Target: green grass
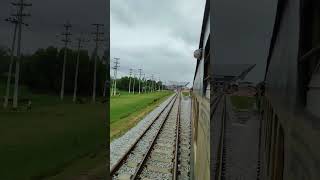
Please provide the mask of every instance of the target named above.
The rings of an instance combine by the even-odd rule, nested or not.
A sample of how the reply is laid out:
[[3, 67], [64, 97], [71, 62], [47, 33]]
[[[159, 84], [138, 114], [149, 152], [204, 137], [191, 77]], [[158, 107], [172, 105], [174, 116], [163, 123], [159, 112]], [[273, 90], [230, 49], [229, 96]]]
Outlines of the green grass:
[[232, 96], [230, 97], [232, 105], [237, 109], [247, 109], [252, 108], [255, 102], [255, 98], [254, 97], [240, 96]]
[[185, 96], [189, 96], [189, 92], [182, 91], [182, 95]]
[[170, 91], [161, 91], [163, 92], [158, 92], [143, 94], [137, 94], [133, 95], [126, 92], [120, 92], [121, 96], [115, 96], [111, 98], [110, 106], [110, 119], [111, 123], [110, 132], [110, 139], [112, 140], [117, 137], [121, 135], [131, 128], [149, 112], [157, 106], [161, 102], [167, 97], [173, 93]]
[[[32, 110], [28, 112], [22, 108], [19, 112], [14, 112], [0, 108], [0, 157], [1, 161], [0, 166], [0, 180], [18, 180], [41, 179], [62, 173], [67, 169], [75, 164], [79, 167], [87, 168], [88, 161], [83, 159], [98, 153], [105, 149], [106, 135], [106, 105], [97, 103], [95, 104], [73, 104], [70, 97], [66, 97], [65, 101], [61, 102], [58, 96], [42, 95], [33, 95], [22, 86], [21, 90], [22, 97], [27, 97], [32, 99]], [[0, 95], [3, 96], [4, 90], [2, 85]], [[100, 163], [106, 161], [102, 157]], [[75, 174], [80, 173], [74, 170]], [[59, 179], [64, 179], [62, 175]]]
[[107, 153], [104, 148], [104, 151], [99, 153], [95, 153], [80, 159], [80, 160], [76, 161], [71, 165], [73, 166], [68, 166], [64, 171], [54, 176], [48, 178], [45, 180], [63, 180], [84, 179], [96, 179], [94, 178], [98, 177], [101, 179], [107, 179], [106, 175], [108, 170], [106, 165]]

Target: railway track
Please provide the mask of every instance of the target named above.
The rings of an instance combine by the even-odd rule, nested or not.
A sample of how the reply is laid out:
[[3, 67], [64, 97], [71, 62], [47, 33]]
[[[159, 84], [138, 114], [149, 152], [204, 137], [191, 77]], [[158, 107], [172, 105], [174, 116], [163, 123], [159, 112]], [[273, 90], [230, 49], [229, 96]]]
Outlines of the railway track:
[[176, 179], [180, 176], [188, 177], [188, 173], [184, 173], [188, 162], [181, 161], [180, 155], [185, 151], [179, 149], [191, 148], [188, 143], [180, 143], [181, 141], [185, 142], [185, 135], [188, 135], [188, 131], [179, 129], [186, 129], [185, 127], [181, 128], [180, 120], [181, 100], [181, 96], [179, 92], [175, 96], [155, 119], [145, 131], [128, 150], [125, 154], [111, 169], [111, 173], [112, 179], [117, 179], [121, 180], [128, 179]]
[[[213, 111], [214, 112], [217, 108], [220, 102], [223, 106], [221, 117], [221, 129], [219, 137], [218, 158], [215, 167], [215, 179], [221, 180], [225, 180], [226, 178], [226, 173], [225, 175], [226, 169], [226, 159], [227, 153], [226, 155], [227, 150], [226, 139], [226, 124], [227, 126], [226, 120], [227, 116], [226, 107], [226, 99], [225, 95], [222, 94], [217, 97], [217, 99], [216, 97], [212, 103]], [[213, 118], [213, 114], [211, 111], [211, 118]]]

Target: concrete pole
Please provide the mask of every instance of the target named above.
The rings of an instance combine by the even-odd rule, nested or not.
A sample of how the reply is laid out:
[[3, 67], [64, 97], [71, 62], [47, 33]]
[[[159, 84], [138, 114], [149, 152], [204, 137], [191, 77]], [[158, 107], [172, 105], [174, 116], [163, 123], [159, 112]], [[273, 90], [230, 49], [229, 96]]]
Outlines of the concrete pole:
[[94, 59], [94, 71], [93, 86], [93, 91], [92, 98], [92, 102], [95, 103], [96, 99], [96, 89], [97, 73], [97, 68], [98, 52], [98, 43], [96, 42], [95, 58]]
[[20, 1], [21, 4], [19, 12], [20, 16], [18, 16], [18, 41], [17, 56], [15, 72], [15, 84], [14, 88], [13, 103], [13, 108], [17, 108], [18, 106], [18, 97], [19, 81], [20, 69], [21, 51], [21, 45], [22, 27], [22, 23], [23, 5], [23, 0]]
[[8, 104], [8, 101], [10, 93], [10, 88], [12, 72], [12, 68], [14, 60], [14, 52], [16, 39], [17, 29], [18, 24], [17, 22], [13, 23], [15, 24], [14, 29], [13, 40], [11, 49], [10, 62], [8, 74], [7, 80], [6, 93], [4, 100], [4, 105], [3, 103], [4, 108], [7, 108]]
[[150, 77], [149, 86], [149, 90], [150, 94], [152, 91], [152, 79], [151, 78], [153, 77]]
[[110, 73], [109, 66], [110, 68], [108, 61], [109, 63], [108, 59], [110, 59], [106, 56], [108, 56], [107, 54], [107, 50], [105, 50], [104, 53], [104, 58], [106, 65], [106, 77], [104, 85], [103, 96], [104, 97], [106, 97], [108, 85], [108, 81], [109, 77], [108, 73]]
[[113, 94], [115, 97], [116, 93], [116, 69], [114, 69], [114, 78], [113, 85], [114, 83], [113, 88]]
[[92, 102], [95, 103], [96, 99], [96, 89], [97, 73], [97, 67], [98, 53], [99, 45], [99, 41], [101, 41], [100, 39], [100, 35], [105, 34], [101, 32], [100, 33], [100, 28], [104, 25], [102, 24], [91, 24], [96, 27], [96, 32], [92, 33], [95, 35], [95, 50], [94, 67], [94, 74], [93, 85]]
[[139, 95], [141, 92], [141, 86], [140, 85], [141, 81], [141, 77], [142, 69], [139, 69]]
[[64, 91], [65, 75], [66, 66], [67, 50], [67, 45], [65, 45], [64, 54], [63, 70], [62, 73], [62, 82], [61, 86], [60, 99], [63, 100], [64, 96]]
[[119, 65], [120, 63], [119, 62], [120, 58], [114, 58], [115, 60], [114, 64], [115, 64], [113, 68], [114, 70], [114, 88], [113, 93], [114, 91], [114, 97], [116, 95], [117, 87], [116, 88], [117, 82], [117, 71], [120, 66]]
[[115, 86], [114, 95], [116, 95], [117, 89], [117, 70], [116, 68], [115, 75]]
[[143, 76], [142, 85], [142, 92], [145, 93], [145, 74], [143, 74], [144, 78]]
[[74, 86], [73, 101], [74, 102], [76, 102], [77, 90], [78, 77], [79, 65], [80, 54], [81, 42], [83, 40], [79, 39], [78, 40], [78, 47], [77, 54], [76, 69], [75, 73]]
[[132, 69], [130, 69], [129, 78], [129, 95], [131, 92], [131, 79], [132, 73]]
[[135, 94], [135, 82], [136, 76], [135, 78], [135, 73], [133, 73], [133, 94]]
[[68, 38], [71, 34], [69, 32], [69, 28], [70, 30], [71, 26], [68, 21], [64, 26], [66, 31], [64, 32], [66, 33], [62, 35], [65, 35], [65, 39], [63, 41], [65, 42], [64, 51], [64, 59], [63, 63], [62, 78], [61, 85], [60, 98], [62, 101], [64, 97], [64, 93], [65, 77], [66, 66], [67, 54], [67, 47], [69, 40], [69, 38]]

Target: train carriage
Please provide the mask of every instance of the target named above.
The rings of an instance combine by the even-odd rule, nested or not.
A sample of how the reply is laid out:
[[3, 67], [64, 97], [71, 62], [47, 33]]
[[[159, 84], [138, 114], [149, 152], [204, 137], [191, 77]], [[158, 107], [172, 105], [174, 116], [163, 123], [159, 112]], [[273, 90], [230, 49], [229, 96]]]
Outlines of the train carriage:
[[320, 177], [320, 86], [319, 54], [320, 36], [320, 2], [311, 0], [279, 0], [278, 3], [272, 39], [271, 41], [265, 79], [265, 94], [261, 106], [261, 129], [260, 160], [259, 179], [264, 180], [318, 180]]
[[200, 41], [199, 45], [199, 49], [195, 51], [195, 55], [197, 62], [193, 85], [192, 92], [192, 132], [193, 136], [192, 139], [193, 145], [192, 143], [193, 175], [192, 179], [206, 180], [210, 179], [210, 81], [209, 70], [210, 58], [209, 54], [210, 46], [210, 26], [209, 5], [209, 1], [206, 1], [205, 9], [201, 33]]

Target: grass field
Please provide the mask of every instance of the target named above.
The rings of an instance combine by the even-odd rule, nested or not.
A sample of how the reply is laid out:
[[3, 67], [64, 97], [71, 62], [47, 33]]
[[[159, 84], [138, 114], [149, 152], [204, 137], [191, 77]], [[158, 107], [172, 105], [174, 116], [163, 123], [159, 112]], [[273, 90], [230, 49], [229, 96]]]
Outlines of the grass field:
[[[94, 104], [72, 104], [71, 97], [67, 97], [63, 103], [60, 101], [58, 96], [46, 95], [32, 95], [27, 89], [22, 87], [21, 97], [32, 98], [32, 109], [29, 113], [22, 108], [20, 112], [13, 112], [2, 109], [2, 103], [0, 109], [0, 180], [25, 180], [48, 179], [46, 178], [65, 180], [73, 178], [82, 172], [90, 170], [96, 170], [100, 167], [105, 167], [105, 162], [106, 158], [101, 158], [108, 152], [105, 152], [106, 137], [106, 105], [98, 103]], [[0, 96], [3, 97], [4, 90], [3, 85], [0, 89]], [[50, 177], [56, 175], [56, 177]]]
[[110, 106], [110, 122], [111, 120], [110, 129], [110, 139], [112, 140], [117, 137], [123, 134], [129, 129], [131, 128], [143, 118], [147, 113], [151, 111], [160, 103], [165, 100], [168, 96], [173, 93], [170, 91], [164, 91], [160, 92], [157, 92], [145, 94], [137, 94], [133, 95], [126, 92], [120, 92], [121, 96], [116, 96], [111, 98]]
[[189, 96], [191, 94], [188, 92], [182, 91], [182, 95], [185, 96]]
[[232, 105], [237, 109], [247, 109], [252, 108], [255, 102], [255, 98], [254, 97], [240, 96], [232, 96], [230, 97]]

